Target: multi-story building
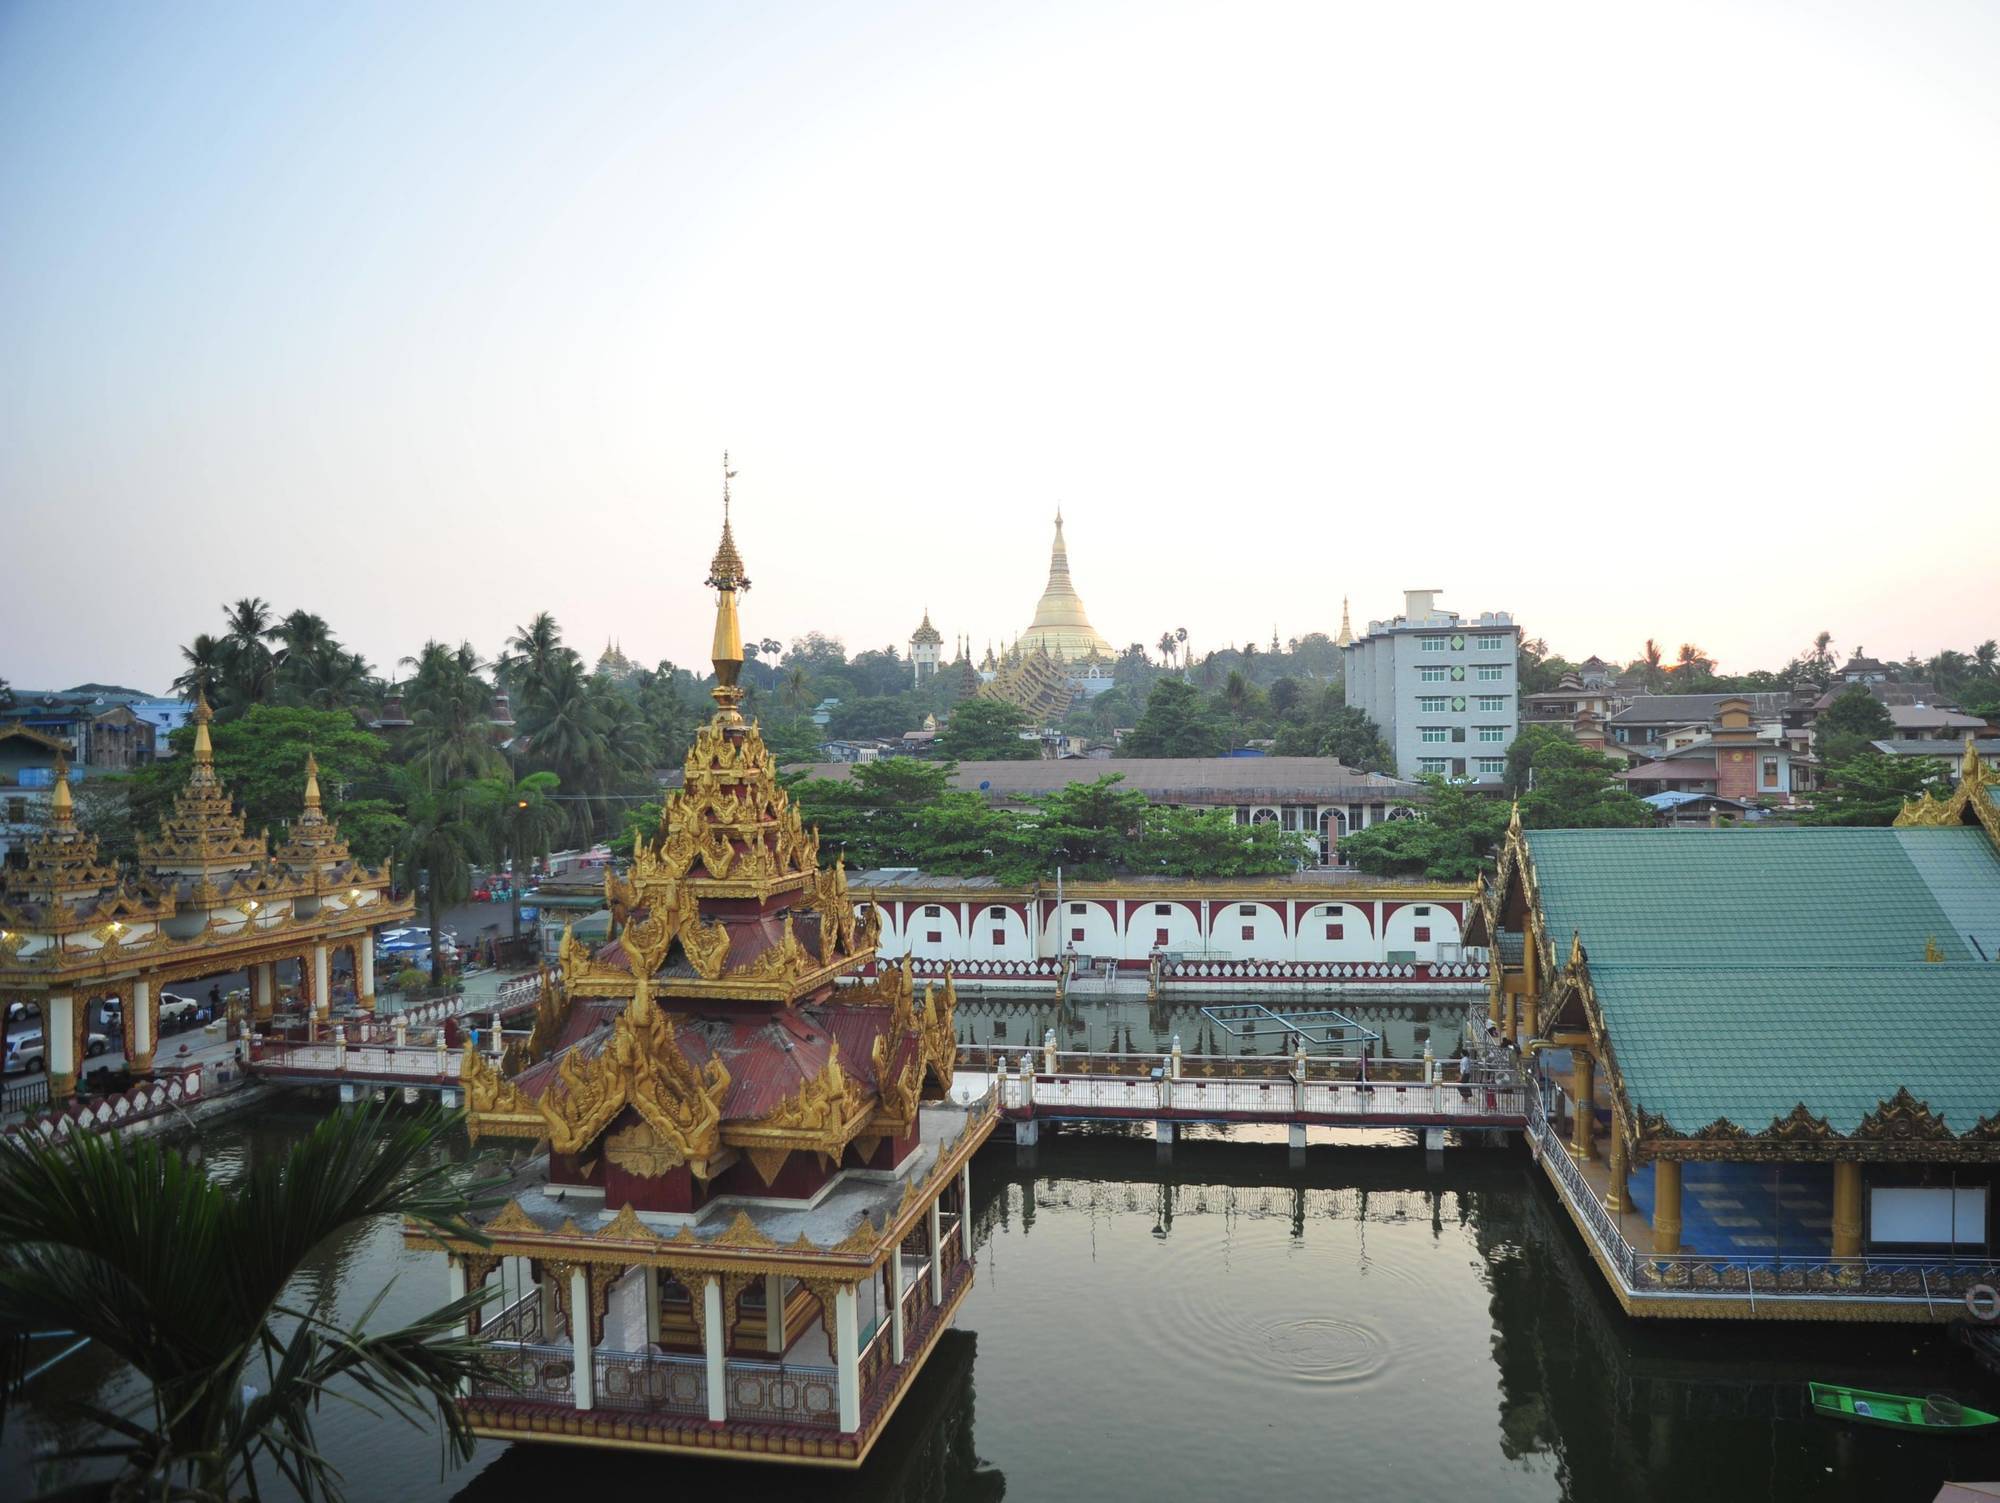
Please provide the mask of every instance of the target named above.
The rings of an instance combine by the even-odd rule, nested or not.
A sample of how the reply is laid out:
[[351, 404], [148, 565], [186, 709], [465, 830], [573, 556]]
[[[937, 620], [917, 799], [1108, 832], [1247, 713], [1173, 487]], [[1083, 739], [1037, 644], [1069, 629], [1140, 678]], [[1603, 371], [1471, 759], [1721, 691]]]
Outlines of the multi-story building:
[[1505, 757], [1519, 726], [1518, 661], [1520, 630], [1508, 612], [1486, 612], [1472, 620], [1436, 607], [1434, 590], [1407, 590], [1404, 614], [1385, 621], [1369, 621], [1367, 632], [1344, 648], [1345, 702], [1369, 715], [1394, 753], [1398, 774], [1407, 777], [1428, 773], [1498, 783], [1505, 772]]

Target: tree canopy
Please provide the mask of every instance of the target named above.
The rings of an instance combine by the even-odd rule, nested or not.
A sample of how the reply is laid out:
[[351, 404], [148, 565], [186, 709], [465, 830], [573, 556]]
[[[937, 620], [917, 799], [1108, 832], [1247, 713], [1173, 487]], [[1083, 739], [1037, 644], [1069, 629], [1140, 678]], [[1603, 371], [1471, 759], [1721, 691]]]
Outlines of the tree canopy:
[[951, 760], [1033, 760], [1041, 754], [1036, 742], [1022, 739], [1022, 733], [1031, 729], [1027, 715], [1015, 706], [998, 700], [973, 698], [956, 705], [936, 744], [937, 754]]
[[1420, 778], [1430, 789], [1429, 803], [1419, 817], [1381, 822], [1343, 836], [1338, 847], [1343, 858], [1360, 871], [1378, 875], [1422, 877], [1434, 881], [1463, 882], [1476, 877], [1505, 832], [1510, 814], [1506, 803], [1431, 773]]
[[1814, 795], [1813, 806], [1801, 817], [1806, 824], [1837, 826], [1886, 826], [1892, 824], [1906, 802], [1919, 796], [1939, 780], [1939, 768], [1927, 758], [1894, 758], [1874, 751], [1862, 751], [1824, 768], [1822, 788]]

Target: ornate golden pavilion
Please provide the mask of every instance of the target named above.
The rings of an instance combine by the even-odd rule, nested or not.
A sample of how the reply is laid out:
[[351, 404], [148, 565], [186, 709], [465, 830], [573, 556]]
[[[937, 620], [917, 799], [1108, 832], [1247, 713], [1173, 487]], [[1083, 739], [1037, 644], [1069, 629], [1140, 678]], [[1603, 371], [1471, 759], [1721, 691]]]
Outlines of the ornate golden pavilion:
[[1924, 1320], [1949, 1318], [1968, 1287], [2000, 1281], [2000, 816], [1993, 777], [1969, 743], [1956, 789], [1908, 803], [1892, 828], [1522, 830], [1517, 811], [1468, 940], [1495, 948], [1490, 1019], [1532, 1059], [1569, 1058], [1551, 1078], [1551, 1119], [1568, 1125], [1541, 1155], [1588, 1245], [1629, 1313], [1750, 1318]]
[[301, 814], [275, 851], [264, 834], [250, 835], [214, 767], [210, 707], [201, 699], [196, 705], [190, 775], [156, 834], [138, 840], [138, 872], [130, 875], [100, 858], [98, 840], [77, 825], [67, 766], [59, 763], [48, 829], [26, 845], [23, 863], [0, 872], [0, 999], [36, 1001], [42, 1009], [52, 1098], [72, 1093], [82, 1057], [89, 1001], [115, 997], [121, 1001], [125, 1053], [134, 1071], [151, 1070], [159, 1034], [159, 990], [175, 982], [244, 970], [251, 977], [254, 1018], [268, 1018], [275, 1008], [279, 965], [297, 962], [300, 991], [322, 1019], [330, 1014], [332, 957], [350, 949], [359, 1006], [373, 1008], [373, 929], [410, 918], [414, 902], [390, 899], [388, 872], [356, 863], [322, 808], [315, 761], [307, 752]]
[[952, 988], [918, 993], [906, 963], [863, 985], [835, 985], [873, 957], [880, 915], [857, 916], [840, 866], [820, 867], [816, 834], [801, 826], [759, 733], [741, 714], [739, 596], [750, 585], [726, 516], [724, 529], [707, 583], [717, 591], [715, 716], [698, 732], [654, 839], [639, 845], [629, 874], [606, 878], [615, 938], [592, 952], [566, 933], [557, 977], [547, 978], [530, 1041], [499, 1068], [470, 1047], [462, 1060], [470, 1130], [478, 1141], [511, 1140], [537, 1153], [515, 1176], [507, 1206], [479, 1227], [489, 1242], [445, 1241], [412, 1226], [409, 1243], [443, 1251], [455, 1290], [499, 1281], [502, 1309], [482, 1323], [498, 1363], [516, 1382], [482, 1386], [463, 1400], [475, 1430], [490, 1436], [858, 1466], [969, 1289], [970, 1157], [994, 1126], [990, 1107], [948, 1101], [955, 1054]]

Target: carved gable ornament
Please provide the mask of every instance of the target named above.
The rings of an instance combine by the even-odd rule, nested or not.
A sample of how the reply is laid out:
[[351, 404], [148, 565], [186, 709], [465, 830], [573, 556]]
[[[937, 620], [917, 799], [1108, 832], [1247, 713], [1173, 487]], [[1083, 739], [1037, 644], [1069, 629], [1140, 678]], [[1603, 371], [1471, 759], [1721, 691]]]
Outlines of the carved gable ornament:
[[1934, 1113], [1927, 1103], [1913, 1097], [1906, 1086], [1890, 1099], [1879, 1104], [1877, 1109], [1863, 1118], [1854, 1135], [1857, 1139], [1898, 1142], [1950, 1140], [1954, 1136], [1941, 1114]]

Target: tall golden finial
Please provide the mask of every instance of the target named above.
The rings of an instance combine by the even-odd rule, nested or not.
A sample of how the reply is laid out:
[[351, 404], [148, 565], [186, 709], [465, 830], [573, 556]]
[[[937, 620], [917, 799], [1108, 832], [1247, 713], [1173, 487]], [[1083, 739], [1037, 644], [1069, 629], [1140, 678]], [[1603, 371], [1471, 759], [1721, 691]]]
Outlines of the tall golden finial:
[[1518, 797], [1512, 803], [1507, 828], [1508, 835], [1517, 838], [1522, 835], [1522, 826]]
[[712, 649], [712, 661], [718, 682], [711, 694], [718, 706], [718, 719], [727, 724], [741, 724], [740, 704], [744, 694], [738, 682], [744, 656], [736, 600], [737, 593], [748, 590], [750, 583], [733, 538], [730, 514], [730, 481], [735, 477], [726, 450], [723, 459], [724, 522], [721, 540], [706, 583], [718, 591], [717, 614]]
[[306, 783], [304, 797], [304, 808], [308, 810], [318, 810], [321, 806], [321, 795], [317, 777], [317, 764], [315, 755], [309, 750], [306, 765]]
[[210, 766], [213, 761], [213, 748], [208, 728], [213, 719], [213, 713], [206, 699], [204, 691], [198, 688], [196, 705], [192, 717], [196, 728], [193, 747], [193, 761], [196, 766]]
[[69, 765], [66, 757], [58, 752], [53, 768], [55, 782], [51, 802], [53, 823], [58, 831], [66, 831], [73, 825], [74, 807]]

